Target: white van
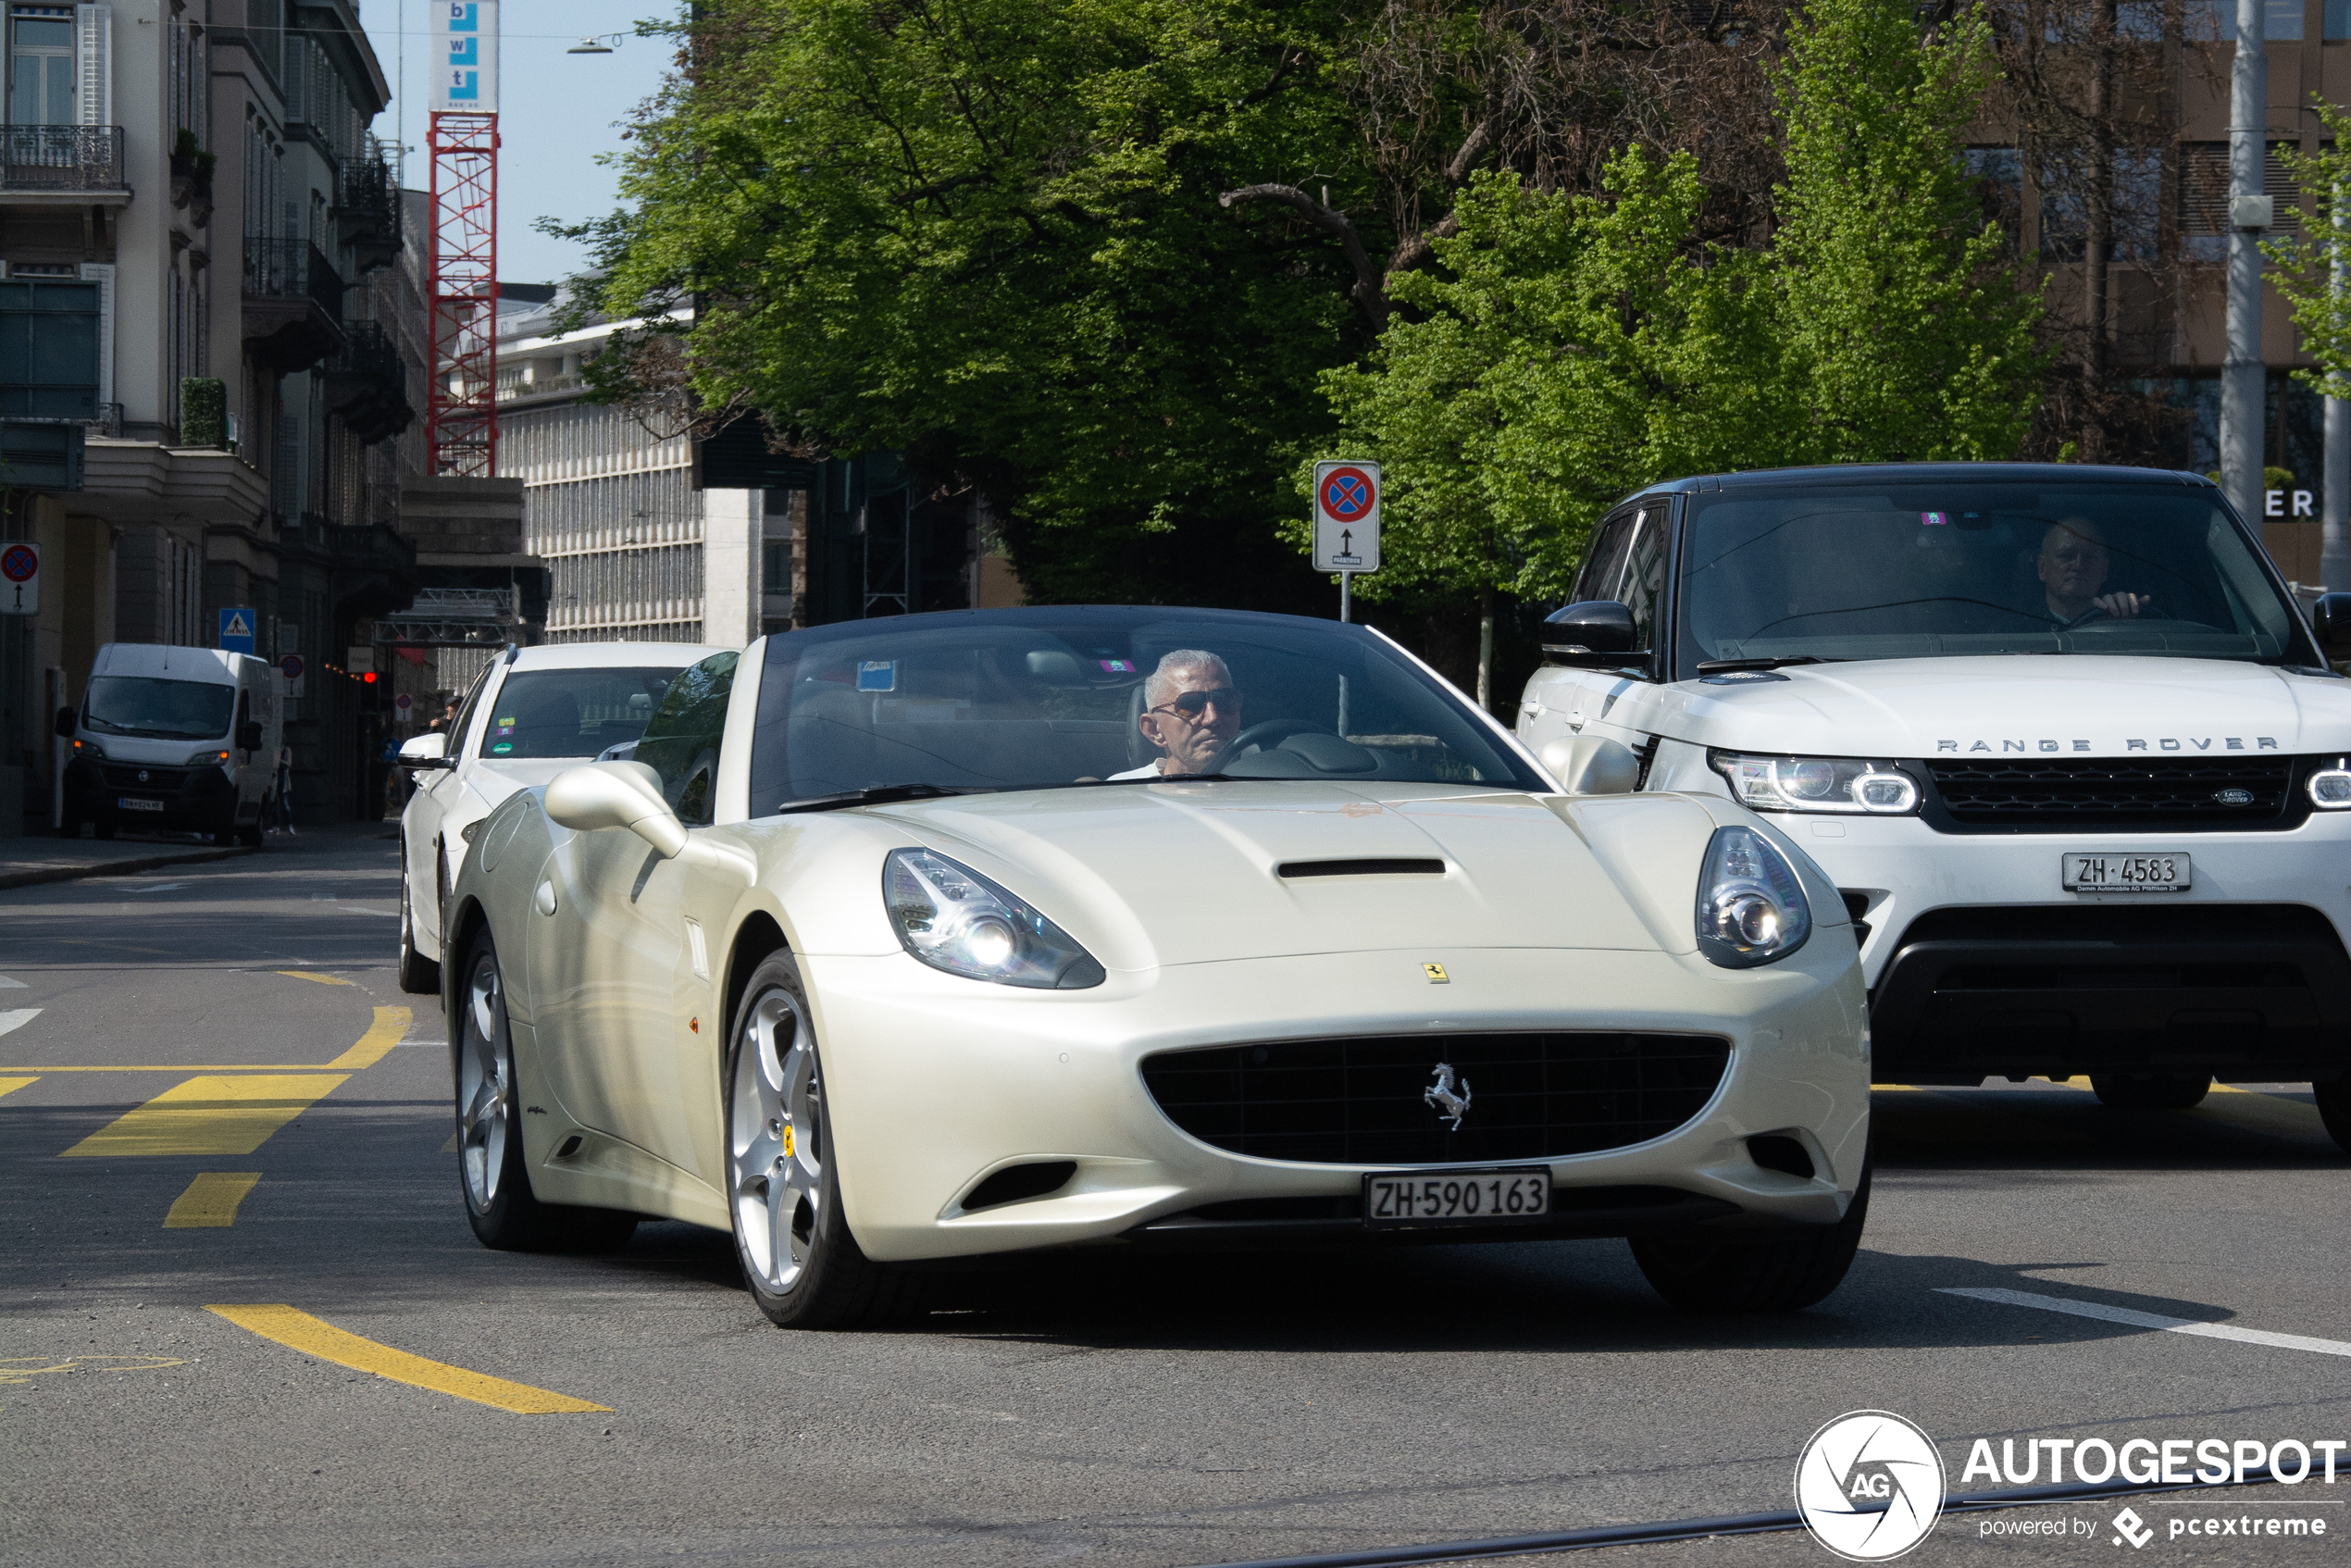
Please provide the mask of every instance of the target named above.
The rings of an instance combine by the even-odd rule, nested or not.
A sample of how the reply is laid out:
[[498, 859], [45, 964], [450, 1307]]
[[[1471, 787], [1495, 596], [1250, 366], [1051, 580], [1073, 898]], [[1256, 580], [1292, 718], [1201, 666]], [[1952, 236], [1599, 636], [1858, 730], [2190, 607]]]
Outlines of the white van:
[[2084, 1076], [2116, 1106], [2185, 1108], [2221, 1082], [2309, 1082], [2333, 1138], [2351, 1149], [2351, 683], [2328, 666], [2351, 644], [2351, 594], [2327, 594], [2307, 620], [2252, 531], [2208, 480], [2191, 474], [2071, 466], [1918, 464], [1735, 474], [1676, 480], [1634, 495], [1598, 524], [1571, 604], [1544, 626], [1546, 658], [1521, 699], [1518, 735], [1560, 768], [1605, 753], [1623, 786], [1728, 796], [1772, 816], [1841, 889], [1860, 941], [1878, 1080], [1926, 1085]]
[[262, 659], [230, 652], [158, 644], [110, 643], [99, 647], [80, 706], [57, 711], [55, 730], [72, 745], [65, 774], [61, 834], [71, 839], [88, 823], [99, 838], [111, 838], [118, 828], [187, 831], [258, 845], [283, 737], [278, 670]]

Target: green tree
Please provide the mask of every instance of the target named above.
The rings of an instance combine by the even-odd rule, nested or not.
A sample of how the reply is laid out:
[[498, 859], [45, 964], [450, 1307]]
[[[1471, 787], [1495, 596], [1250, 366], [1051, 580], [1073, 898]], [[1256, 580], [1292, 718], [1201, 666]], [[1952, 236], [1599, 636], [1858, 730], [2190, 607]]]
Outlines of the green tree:
[[[1412, 313], [1392, 322], [1367, 363], [1327, 371], [1323, 387], [1340, 415], [1344, 435], [1387, 466], [1382, 572], [1359, 582], [1367, 600], [1435, 592], [1475, 598], [1488, 616], [1496, 595], [1546, 599], [1564, 592], [1584, 537], [1600, 510], [1620, 494], [1666, 473], [1738, 466], [1773, 449], [1777, 409], [1765, 282], [1753, 254], [1690, 247], [1690, 232], [1704, 194], [1687, 153], [1661, 160], [1636, 146], [1609, 167], [1605, 199], [1532, 191], [1511, 174], [1479, 175], [1453, 210], [1458, 231], [1434, 241], [1437, 269], [1399, 275], [1394, 297]], [[1290, 537], [1307, 544], [1312, 526], [1298, 523]]]
[[1822, 0], [1790, 19], [1786, 61], [1775, 78], [1788, 178], [1776, 192], [1772, 265], [1778, 298], [1776, 330], [1789, 358], [1789, 393], [1806, 418], [1784, 463], [2001, 458], [2012, 455], [2028, 430], [2046, 363], [2034, 333], [2042, 313], [2039, 294], [2003, 263], [2004, 236], [1984, 219], [1963, 163], [1963, 139], [1995, 72], [1983, 8], [1972, 6], [1922, 38], [1909, 8], [1873, 0]]
[[[813, 450], [900, 449], [927, 483], [976, 483], [994, 505], [1022, 579], [1038, 598], [1274, 599], [1312, 579], [1275, 536], [1274, 515], [1293, 505], [1282, 479], [1292, 453], [1329, 428], [1314, 377], [1362, 351], [1368, 332], [1345, 296], [1343, 265], [1302, 227], [1236, 224], [1215, 196], [1262, 169], [1340, 170], [1350, 137], [1343, 106], [1319, 68], [1344, 19], [1328, 3], [1278, 6], [1251, 0], [709, 0], [682, 32], [688, 68], [638, 123], [620, 181], [630, 209], [596, 227], [605, 314], [638, 317], [696, 297], [705, 305], [692, 324], [655, 329], [683, 337], [691, 388], [705, 408], [763, 410], [773, 428]], [[625, 384], [628, 365], [617, 355], [603, 374]]]
[[2328, 397], [2351, 398], [2351, 295], [2347, 295], [2344, 280], [2351, 273], [2351, 155], [2344, 139], [2351, 134], [2351, 114], [2313, 94], [2313, 106], [2329, 136], [2314, 156], [2282, 148], [2280, 156], [2298, 186], [2316, 194], [2316, 217], [2303, 230], [2262, 243], [2262, 250], [2278, 268], [2270, 277], [2289, 307], [2304, 348], [2318, 362], [2315, 369], [2295, 369], [2295, 378]]
[[1636, 146], [1610, 164], [1599, 197], [1545, 193], [1501, 176], [1477, 179], [1431, 243], [1437, 269], [1390, 277], [1399, 312], [1362, 366], [1333, 368], [1323, 382], [1342, 421], [1338, 451], [1382, 460], [1389, 487], [1384, 571], [1361, 582], [1365, 597], [1474, 596], [1490, 628], [1496, 597], [1559, 598], [1593, 520], [1629, 491], [1679, 474], [1810, 462], [2007, 457], [2027, 433], [2046, 362], [2034, 341], [2038, 299], [2003, 265], [2003, 235], [1982, 218], [1964, 169], [1961, 141], [1990, 76], [1985, 29], [1976, 11], [1922, 39], [1905, 11], [1872, 0], [1820, 0], [1790, 27], [1788, 54], [1774, 74], [1786, 178], [1774, 191], [1776, 230], [1763, 251], [1731, 249], [1695, 237], [1707, 193], [1687, 154], [1661, 161]]

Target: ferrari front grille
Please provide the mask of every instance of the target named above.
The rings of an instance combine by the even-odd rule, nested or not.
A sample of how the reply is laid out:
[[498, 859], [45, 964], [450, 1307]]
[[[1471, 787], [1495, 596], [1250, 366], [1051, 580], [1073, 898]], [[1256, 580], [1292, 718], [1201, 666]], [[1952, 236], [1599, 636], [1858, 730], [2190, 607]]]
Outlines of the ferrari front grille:
[[1140, 1065], [1145, 1085], [1163, 1112], [1190, 1136], [1230, 1152], [1273, 1160], [1337, 1164], [1435, 1164], [1549, 1158], [1625, 1147], [1670, 1133], [1697, 1116], [1717, 1089], [1730, 1062], [1729, 1041], [1707, 1036], [1561, 1031], [1444, 1034], [1314, 1039], [1171, 1052], [1147, 1057]]

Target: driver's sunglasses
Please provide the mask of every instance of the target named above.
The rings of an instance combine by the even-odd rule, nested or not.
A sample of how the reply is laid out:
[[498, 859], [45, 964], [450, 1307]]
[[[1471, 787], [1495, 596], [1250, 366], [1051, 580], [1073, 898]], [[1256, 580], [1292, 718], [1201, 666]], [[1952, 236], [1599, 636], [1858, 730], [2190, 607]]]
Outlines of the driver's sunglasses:
[[1188, 720], [1197, 721], [1212, 703], [1222, 714], [1229, 714], [1239, 704], [1240, 694], [1229, 687], [1206, 691], [1187, 691], [1176, 696], [1170, 703], [1151, 711], [1157, 712], [1175, 711]]

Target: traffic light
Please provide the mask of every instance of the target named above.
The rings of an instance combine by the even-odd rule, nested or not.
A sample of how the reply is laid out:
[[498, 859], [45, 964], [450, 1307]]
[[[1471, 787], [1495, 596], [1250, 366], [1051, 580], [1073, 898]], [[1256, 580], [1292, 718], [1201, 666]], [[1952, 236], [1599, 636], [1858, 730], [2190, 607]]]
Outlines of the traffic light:
[[369, 671], [362, 674], [361, 678], [364, 684], [376, 684], [378, 678], [377, 672]]

